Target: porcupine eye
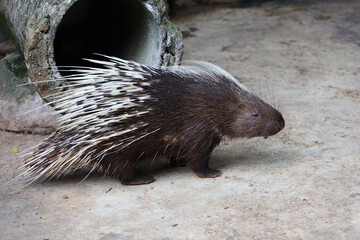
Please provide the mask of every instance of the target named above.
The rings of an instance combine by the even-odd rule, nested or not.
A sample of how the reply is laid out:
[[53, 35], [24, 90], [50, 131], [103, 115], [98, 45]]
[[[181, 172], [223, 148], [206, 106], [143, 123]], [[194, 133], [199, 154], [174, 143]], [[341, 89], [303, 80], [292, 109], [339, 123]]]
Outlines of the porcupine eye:
[[253, 113], [251, 116], [252, 120], [253, 118], [254, 120], [259, 118], [259, 114], [257, 113]]

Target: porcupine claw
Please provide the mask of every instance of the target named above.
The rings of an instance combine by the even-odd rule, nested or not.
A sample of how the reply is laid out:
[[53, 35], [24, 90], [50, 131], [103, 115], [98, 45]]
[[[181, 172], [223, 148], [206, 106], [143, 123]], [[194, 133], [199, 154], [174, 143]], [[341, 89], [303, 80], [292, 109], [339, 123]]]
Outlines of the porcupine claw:
[[196, 173], [198, 177], [203, 178], [214, 178], [219, 177], [223, 174], [222, 173], [220, 170], [209, 168], [205, 168], [207, 169], [203, 169], [200, 171], [198, 171], [194, 172]]
[[155, 181], [155, 178], [150, 176], [136, 176], [135, 178], [128, 182], [122, 182], [122, 184], [127, 185], [140, 185], [147, 184], [151, 183]]

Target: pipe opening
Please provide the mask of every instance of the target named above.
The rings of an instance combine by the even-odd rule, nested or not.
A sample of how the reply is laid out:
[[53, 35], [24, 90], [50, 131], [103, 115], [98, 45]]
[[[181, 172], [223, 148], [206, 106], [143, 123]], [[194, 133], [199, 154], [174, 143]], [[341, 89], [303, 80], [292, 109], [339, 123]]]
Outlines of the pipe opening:
[[94, 0], [79, 0], [71, 6], [63, 17], [57, 29], [54, 41], [54, 55], [57, 66], [93, 66], [88, 62], [81, 59], [84, 58], [98, 58], [93, 53], [99, 53], [124, 59], [136, 61], [147, 65], [158, 66], [160, 63], [161, 42], [158, 25], [152, 15], [147, 9], [143, 3], [137, 0], [106, 0], [102, 1]]

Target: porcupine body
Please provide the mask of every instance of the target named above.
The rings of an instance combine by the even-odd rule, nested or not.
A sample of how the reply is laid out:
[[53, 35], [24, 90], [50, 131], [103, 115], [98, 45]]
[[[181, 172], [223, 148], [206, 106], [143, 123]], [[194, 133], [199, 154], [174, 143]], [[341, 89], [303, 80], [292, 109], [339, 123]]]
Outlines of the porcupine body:
[[77, 70], [78, 74], [63, 77], [70, 89], [62, 93], [56, 103], [55, 110], [61, 114], [59, 129], [40, 144], [25, 161], [25, 175], [29, 176], [30, 181], [49, 179], [70, 173], [78, 169], [90, 166], [118, 179], [124, 184], [144, 184], [154, 181], [152, 177], [137, 175], [136, 164], [144, 159], [153, 159], [161, 155], [179, 163], [188, 165], [199, 177], [217, 177], [221, 175], [221, 171], [209, 168], [209, 158], [214, 148], [219, 144], [223, 137], [234, 138], [249, 138], [259, 136], [265, 137], [276, 134], [283, 128], [285, 123], [281, 113], [251, 93], [231, 75], [215, 65], [205, 62], [194, 62], [190, 65], [164, 68], [154, 68], [112, 57], [106, 57], [106, 61], [88, 60], [104, 66], [99, 68], [83, 68]]

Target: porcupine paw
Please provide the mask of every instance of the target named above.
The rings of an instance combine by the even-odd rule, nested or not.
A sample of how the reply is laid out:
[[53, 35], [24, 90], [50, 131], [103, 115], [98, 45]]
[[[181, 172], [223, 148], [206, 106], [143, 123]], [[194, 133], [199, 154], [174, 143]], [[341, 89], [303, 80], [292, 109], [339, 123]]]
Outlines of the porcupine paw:
[[220, 170], [214, 169], [207, 167], [209, 168], [202, 169], [201, 171], [197, 171], [194, 173], [196, 173], [198, 177], [203, 178], [214, 178], [219, 177], [223, 174], [222, 173]]
[[178, 159], [174, 158], [170, 158], [170, 166], [173, 167], [184, 167], [186, 166], [186, 162], [184, 158]]
[[150, 176], [137, 176], [133, 179], [128, 181], [122, 181], [122, 184], [127, 185], [140, 185], [147, 184], [151, 183], [155, 181], [155, 178]]

